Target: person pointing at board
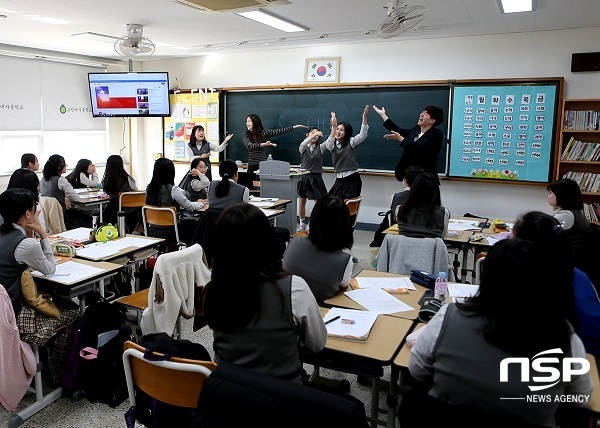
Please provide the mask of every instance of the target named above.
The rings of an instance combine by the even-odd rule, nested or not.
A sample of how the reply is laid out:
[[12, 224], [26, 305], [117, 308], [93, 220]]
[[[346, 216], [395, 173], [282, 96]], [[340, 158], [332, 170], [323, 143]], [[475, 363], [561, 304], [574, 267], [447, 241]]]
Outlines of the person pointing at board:
[[437, 161], [441, 148], [443, 140], [443, 132], [435, 128], [443, 122], [443, 111], [440, 107], [433, 105], [429, 105], [420, 113], [417, 125], [410, 129], [403, 129], [396, 125], [387, 115], [384, 107], [379, 108], [373, 104], [373, 109], [379, 114], [384, 121], [383, 126], [392, 133], [384, 135], [386, 139], [400, 141], [404, 151], [395, 169], [395, 176], [398, 181], [402, 182], [406, 169], [410, 166], [419, 166], [423, 168], [425, 172], [431, 172], [433, 175], [439, 185], [439, 179], [437, 171]]

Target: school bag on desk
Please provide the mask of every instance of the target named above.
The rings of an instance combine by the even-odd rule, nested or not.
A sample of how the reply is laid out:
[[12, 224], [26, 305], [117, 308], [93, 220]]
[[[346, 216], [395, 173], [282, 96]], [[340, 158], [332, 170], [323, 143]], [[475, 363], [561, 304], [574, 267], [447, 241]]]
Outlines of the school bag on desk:
[[68, 355], [62, 374], [62, 381], [65, 389], [73, 391], [81, 390], [90, 402], [100, 402], [115, 407], [122, 403], [128, 396], [122, 359], [123, 347], [124, 342], [132, 339], [131, 327], [127, 326], [124, 312], [117, 306], [102, 300], [88, 306], [75, 331], [72, 345]]

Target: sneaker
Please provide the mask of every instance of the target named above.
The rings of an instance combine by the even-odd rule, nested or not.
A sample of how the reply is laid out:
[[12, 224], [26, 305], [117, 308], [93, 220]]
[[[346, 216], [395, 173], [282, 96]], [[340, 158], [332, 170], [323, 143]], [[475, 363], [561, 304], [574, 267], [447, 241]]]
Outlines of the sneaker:
[[297, 227], [297, 232], [300, 232], [306, 230], [307, 226], [304, 222], [300, 222], [298, 228]]

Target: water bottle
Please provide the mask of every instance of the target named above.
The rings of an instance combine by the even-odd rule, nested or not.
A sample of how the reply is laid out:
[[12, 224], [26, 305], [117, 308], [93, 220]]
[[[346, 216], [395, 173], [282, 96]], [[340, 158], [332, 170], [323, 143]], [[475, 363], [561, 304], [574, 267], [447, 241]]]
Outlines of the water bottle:
[[117, 228], [119, 232], [119, 237], [125, 237], [127, 232], [126, 227], [126, 215], [125, 211], [119, 211], [117, 214]]
[[272, 154], [269, 154], [267, 159], [268, 161], [272, 161], [273, 159]]
[[434, 297], [441, 300], [443, 302], [445, 302], [448, 286], [447, 280], [447, 276], [446, 272], [439, 272], [438, 276], [435, 282]]

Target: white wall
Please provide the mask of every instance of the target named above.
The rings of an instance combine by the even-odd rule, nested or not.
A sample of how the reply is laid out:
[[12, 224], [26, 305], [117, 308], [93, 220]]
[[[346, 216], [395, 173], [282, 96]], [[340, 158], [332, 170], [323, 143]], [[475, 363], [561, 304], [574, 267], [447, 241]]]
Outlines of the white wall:
[[[340, 82], [418, 81], [451, 79], [565, 77], [564, 98], [600, 98], [600, 72], [570, 73], [571, 53], [597, 51], [600, 37], [600, 28], [585, 29], [455, 38], [420, 40], [393, 39], [373, 43], [284, 49], [263, 52], [215, 55], [174, 60], [143, 62], [143, 71], [168, 71], [172, 82], [177, 76], [182, 88], [215, 87], [242, 87], [302, 84], [305, 61], [308, 57], [340, 56]], [[545, 186], [463, 182], [444, 180], [441, 187], [443, 203], [453, 214], [476, 213], [484, 216], [511, 219], [523, 212], [534, 209], [548, 211]], [[137, 140], [131, 150], [141, 156], [134, 160], [138, 182], [147, 183], [151, 177], [153, 153], [162, 152], [162, 123], [160, 119], [144, 119], [137, 122]], [[363, 203], [359, 217], [359, 222], [380, 223], [376, 212], [388, 209], [390, 196], [402, 186], [391, 177], [363, 176]], [[378, 126], [380, 120], [375, 113], [369, 116], [372, 126]], [[330, 186], [332, 182], [331, 174], [325, 174], [326, 185]]]

